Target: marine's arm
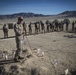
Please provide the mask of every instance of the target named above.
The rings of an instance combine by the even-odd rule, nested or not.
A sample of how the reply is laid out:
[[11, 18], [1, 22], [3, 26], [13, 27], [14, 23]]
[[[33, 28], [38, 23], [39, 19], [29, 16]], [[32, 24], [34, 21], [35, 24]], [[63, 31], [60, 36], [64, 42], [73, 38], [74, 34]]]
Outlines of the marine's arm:
[[22, 32], [16, 27], [16, 23], [14, 26], [14, 30], [16, 35], [20, 36], [24, 33]]

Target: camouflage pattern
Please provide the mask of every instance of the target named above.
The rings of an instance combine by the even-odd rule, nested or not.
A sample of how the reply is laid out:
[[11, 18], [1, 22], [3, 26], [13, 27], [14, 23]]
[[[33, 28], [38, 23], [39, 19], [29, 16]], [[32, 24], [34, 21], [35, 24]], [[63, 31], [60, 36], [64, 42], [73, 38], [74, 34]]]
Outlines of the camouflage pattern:
[[69, 23], [70, 25], [70, 20], [68, 19], [64, 19], [63, 21], [65, 25], [66, 23], [66, 31], [68, 31]]
[[15, 59], [16, 57], [18, 59], [19, 56], [22, 56], [23, 43], [23, 39], [26, 29], [25, 22], [18, 23], [18, 21], [14, 26], [15, 35], [16, 37], [15, 36], [16, 42], [17, 51], [16, 49]]
[[74, 28], [75, 24], [73, 20], [72, 25], [72, 31], [74, 31]]
[[58, 24], [59, 26], [58, 22], [55, 22], [55, 30], [58, 31]]
[[30, 22], [29, 26], [28, 24], [29, 30], [29, 34], [32, 34], [32, 23]]
[[41, 22], [41, 26], [42, 34], [44, 32], [45, 34], [45, 26], [43, 22]]
[[49, 29], [50, 25], [48, 19], [46, 22], [46, 31], [49, 32]]
[[67, 22], [66, 22], [66, 31], [68, 31], [68, 27], [69, 23]]
[[4, 23], [3, 30], [4, 34], [4, 38], [7, 38], [8, 36], [8, 26], [5, 24]]
[[34, 25], [35, 23], [35, 34], [38, 34], [38, 25], [35, 21]]
[[64, 24], [62, 20], [61, 22], [61, 31], [65, 30], [64, 29]]
[[50, 21], [49, 25], [50, 23], [50, 32], [53, 31], [53, 25]]

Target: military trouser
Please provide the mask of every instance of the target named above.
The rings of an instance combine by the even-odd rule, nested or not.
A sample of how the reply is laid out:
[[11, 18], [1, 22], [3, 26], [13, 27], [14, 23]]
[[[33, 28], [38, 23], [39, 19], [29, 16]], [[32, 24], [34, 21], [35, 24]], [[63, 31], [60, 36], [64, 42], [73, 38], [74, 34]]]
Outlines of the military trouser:
[[74, 25], [72, 25], [72, 31], [74, 31]]
[[38, 34], [38, 28], [35, 28], [35, 34]]
[[58, 31], [58, 26], [55, 26], [55, 31]]
[[42, 33], [45, 33], [45, 29], [42, 29]]
[[19, 59], [17, 58], [20, 56], [22, 56], [23, 44], [23, 40], [21, 39], [17, 39], [16, 37], [16, 45], [17, 49], [15, 54], [15, 58]]
[[4, 38], [7, 38], [8, 36], [8, 32], [4, 32]]
[[49, 32], [49, 26], [47, 26], [47, 32]]
[[65, 30], [64, 29], [63, 24], [61, 27], [61, 31]]
[[29, 34], [32, 34], [32, 30], [33, 29], [29, 28]]
[[66, 25], [66, 31], [68, 31], [68, 25]]

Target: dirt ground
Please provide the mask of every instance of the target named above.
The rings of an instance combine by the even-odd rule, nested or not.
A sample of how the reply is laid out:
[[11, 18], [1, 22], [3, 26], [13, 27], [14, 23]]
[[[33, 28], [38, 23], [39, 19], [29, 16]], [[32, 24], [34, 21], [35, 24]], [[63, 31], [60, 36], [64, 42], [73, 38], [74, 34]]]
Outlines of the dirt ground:
[[[31, 58], [29, 58], [27, 57], [25, 62], [24, 63], [24, 64], [10, 62], [8, 63], [2, 62], [4, 61], [2, 57], [1, 58], [2, 53], [1, 52], [3, 51], [7, 51], [9, 54], [9, 59], [13, 58], [12, 51], [16, 50], [16, 47], [15, 38], [11, 36], [15, 36], [14, 33], [13, 29], [10, 29], [9, 32], [9, 38], [5, 39], [3, 37], [3, 32], [1, 29], [0, 32], [0, 66], [3, 66], [1, 65], [5, 66], [6, 70], [8, 71], [11, 66], [14, 65], [18, 66], [19, 68], [19, 72], [22, 74], [11, 74], [14, 75], [65, 75], [65, 73], [65, 71], [69, 70], [68, 71], [68, 74], [66, 74], [67, 75], [76, 75], [76, 33], [74, 33], [66, 32], [65, 30], [60, 32], [53, 32], [41, 34], [35, 35], [31, 35], [27, 36], [28, 39], [31, 47], [32, 49], [32, 51], [30, 51], [30, 47], [29, 47], [27, 39], [26, 40], [26, 45], [23, 46], [24, 50], [26, 49], [28, 50], [28, 54], [31, 54], [32, 55]], [[38, 49], [40, 49], [40, 53], [38, 53]], [[25, 57], [29, 55], [25, 54], [26, 55]], [[9, 75], [11, 75], [10, 73]], [[71, 28], [71, 25], [70, 26]]]
[[[49, 33], [34, 35], [27, 36], [31, 46], [32, 50], [32, 51], [34, 54], [35, 56], [34, 49], [41, 49], [42, 52], [44, 52], [44, 56], [42, 57], [46, 60], [43, 60], [42, 59], [38, 61], [39, 65], [41, 65], [43, 63], [44, 65], [45, 61], [47, 65], [47, 69], [48, 67], [51, 68], [48, 70], [53, 71], [50, 73], [52, 73], [51, 75], [59, 75], [64, 74], [65, 70], [68, 69], [70, 73], [70, 71], [75, 71], [76, 69], [76, 35], [75, 33], [59, 32], [51, 32]], [[0, 33], [0, 39], [1, 37], [0, 42], [0, 51], [8, 51], [11, 55], [12, 51], [12, 50], [16, 50], [15, 38], [11, 38], [5, 39], [1, 38], [3, 37], [3, 34], [1, 30]], [[26, 40], [26, 45], [24, 45], [24, 49], [29, 48], [29, 46], [27, 42], [27, 38]], [[9, 34], [11, 35], [12, 33], [14, 36], [13, 30], [10, 30]], [[52, 68], [53, 68], [52, 64], [53, 64], [56, 70], [56, 74], [55, 73], [54, 69], [51, 69]], [[38, 63], [36, 62], [35, 62], [36, 64]], [[38, 58], [40, 58], [39, 56]], [[42, 61], [42, 63], [40, 62]], [[46, 73], [45, 75], [47, 75]], [[74, 75], [73, 73], [72, 75]]]

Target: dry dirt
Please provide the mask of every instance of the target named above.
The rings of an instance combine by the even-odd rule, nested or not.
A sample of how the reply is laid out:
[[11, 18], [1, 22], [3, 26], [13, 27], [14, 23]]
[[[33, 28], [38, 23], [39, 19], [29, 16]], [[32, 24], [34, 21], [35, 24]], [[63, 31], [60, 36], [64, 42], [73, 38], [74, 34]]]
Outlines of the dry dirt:
[[[16, 47], [15, 38], [11, 36], [14, 36], [14, 32], [11, 28], [9, 31], [9, 38], [5, 39], [3, 37], [3, 32], [4, 31], [0, 30], [0, 72], [2, 71], [1, 68], [2, 65], [6, 70], [5, 74], [1, 74], [4, 75], [65, 75], [65, 71], [69, 70], [68, 71], [68, 75], [76, 75], [76, 33], [74, 33], [66, 32], [65, 30], [61, 32], [53, 32], [41, 34], [35, 35], [31, 35], [27, 36], [28, 39], [31, 47], [32, 49], [32, 51], [30, 50], [27, 39], [26, 40], [26, 45], [23, 46], [24, 50], [26, 50], [28, 51], [24, 53], [25, 59], [25, 60], [22, 64], [22, 62], [15, 63], [12, 58], [13, 58], [12, 51], [16, 50]], [[4, 60], [2, 57], [2, 52], [4, 51], [8, 51], [9, 55], [8, 54], [9, 60]], [[4, 23], [9, 22], [9, 20], [7, 21], [8, 20], [4, 20], [0, 21], [1, 23], [6, 22]], [[36, 18], [31, 18], [30, 21], [34, 22]], [[29, 19], [24, 19], [27, 20], [27, 24], [29, 22]], [[38, 52], [38, 48], [39, 49], [41, 50], [39, 54]], [[39, 18], [37, 19], [36, 20], [38, 21], [41, 19]], [[71, 25], [70, 24], [69, 30], [71, 29]], [[13, 22], [16, 22], [16, 20], [13, 20]], [[45, 20], [47, 18], [44, 18], [44, 22]], [[0, 27], [1, 29], [2, 27], [2, 26]], [[43, 57], [42, 55], [43, 53]], [[10, 21], [11, 22], [11, 19]], [[34, 33], [34, 30], [33, 31]]]
[[[6, 66], [11, 65], [9, 66], [14, 65], [15, 65], [19, 67], [21, 69], [23, 68], [21, 67], [25, 68], [24, 73], [24, 74], [21, 72], [23, 71], [19, 71], [24, 75], [38, 75], [37, 73], [39, 73], [41, 75], [64, 75], [65, 70], [68, 69], [70, 73], [70, 71], [75, 71], [76, 69], [76, 35], [75, 33], [59, 32], [51, 32], [49, 33], [34, 35], [27, 36], [30, 43], [32, 49], [32, 53], [29, 52], [29, 54], [30, 54], [34, 57], [28, 58], [27, 58], [25, 62], [23, 63], [25, 64], [15, 63], [3, 64]], [[3, 39], [3, 33], [0, 29], [0, 51], [7, 51], [11, 54], [12, 54], [12, 50], [16, 50], [15, 38], [13, 38]], [[37, 54], [37, 49], [41, 49], [41, 52], [44, 52], [44, 54], [45, 55], [41, 56]], [[30, 50], [29, 47], [28, 42], [27, 44], [27, 39], [26, 41], [26, 45], [24, 45], [24, 49], [26, 49]], [[13, 30], [10, 30], [9, 35], [10, 36], [14, 35]], [[35, 69], [36, 71], [36, 73], [35, 74], [31, 73], [32, 74], [27, 74], [30, 73], [33, 69], [35, 73]], [[68, 74], [71, 75], [75, 75], [73, 74]], [[0, 60], [2, 60], [1, 58]]]

